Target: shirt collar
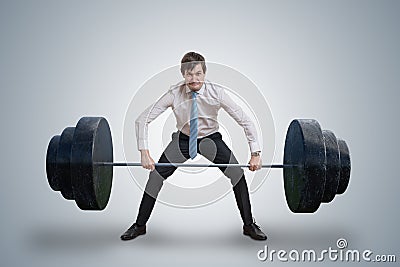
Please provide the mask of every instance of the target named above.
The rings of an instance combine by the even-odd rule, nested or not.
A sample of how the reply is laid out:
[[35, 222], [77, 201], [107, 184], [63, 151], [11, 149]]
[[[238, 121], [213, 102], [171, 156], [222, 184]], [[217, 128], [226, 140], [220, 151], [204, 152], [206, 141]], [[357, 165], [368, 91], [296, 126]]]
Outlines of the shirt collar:
[[[204, 93], [206, 85], [206, 81], [204, 81], [202, 86], [199, 91], [197, 91], [195, 92], [202, 95]], [[192, 92], [192, 91], [186, 84], [185, 86], [185, 92], [188, 93]]]

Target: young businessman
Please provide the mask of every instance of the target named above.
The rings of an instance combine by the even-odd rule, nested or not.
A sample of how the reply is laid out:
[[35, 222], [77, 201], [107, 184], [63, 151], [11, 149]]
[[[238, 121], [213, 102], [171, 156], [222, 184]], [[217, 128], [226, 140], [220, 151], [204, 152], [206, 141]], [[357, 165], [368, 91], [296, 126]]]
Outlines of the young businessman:
[[[158, 163], [166, 163], [170, 162], [179, 163], [195, 158], [198, 153], [216, 164], [229, 163], [238, 163], [233, 153], [223, 140], [221, 135], [218, 131], [219, 124], [217, 118], [218, 112], [221, 107], [244, 129], [251, 153], [251, 157], [249, 163], [251, 172], [261, 168], [260, 146], [256, 129], [249, 117], [242, 110], [226, 93], [223, 88], [205, 80], [206, 68], [204, 56], [194, 52], [189, 52], [182, 57], [181, 64], [181, 72], [185, 81], [173, 87], [156, 102], [145, 110], [135, 121], [135, 126], [138, 148], [141, 154], [141, 163], [144, 168], [151, 170], [142, 199], [136, 221], [121, 237], [122, 240], [129, 240], [146, 233], [146, 225], [154, 206], [155, 202], [164, 180], [173, 174], [177, 167], [172, 166], [159, 166], [155, 167], [155, 163], [148, 149], [148, 124], [155, 119], [168, 108], [171, 107], [176, 118], [178, 131], [172, 134], [172, 139], [159, 159]], [[219, 168], [231, 182], [237, 204], [243, 223], [243, 233], [257, 240], [263, 240], [267, 238], [253, 219], [247, 184], [245, 179], [244, 172], [241, 168], [232, 166]]]

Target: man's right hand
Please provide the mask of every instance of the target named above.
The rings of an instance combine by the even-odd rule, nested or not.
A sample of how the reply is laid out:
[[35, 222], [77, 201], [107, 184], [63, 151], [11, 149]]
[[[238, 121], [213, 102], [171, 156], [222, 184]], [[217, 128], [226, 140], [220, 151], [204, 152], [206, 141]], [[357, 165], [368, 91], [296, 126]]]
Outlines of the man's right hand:
[[155, 163], [151, 156], [150, 155], [149, 150], [140, 150], [141, 154], [141, 164], [143, 168], [148, 169], [152, 171], [155, 169]]

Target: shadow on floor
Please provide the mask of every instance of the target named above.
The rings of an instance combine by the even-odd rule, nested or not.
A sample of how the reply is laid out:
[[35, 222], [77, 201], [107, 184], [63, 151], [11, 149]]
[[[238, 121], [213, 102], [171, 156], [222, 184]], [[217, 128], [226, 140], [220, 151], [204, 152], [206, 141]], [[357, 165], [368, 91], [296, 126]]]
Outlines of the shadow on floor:
[[359, 235], [354, 231], [342, 226], [333, 227], [326, 225], [315, 225], [303, 226], [295, 228], [280, 224], [282, 225], [271, 225], [262, 228], [268, 236], [268, 241], [258, 241], [252, 240], [248, 237], [243, 235], [240, 230], [232, 227], [225, 229], [208, 229], [203, 226], [199, 229], [186, 227], [179, 232], [177, 228], [170, 231], [159, 226], [151, 226], [146, 235], [138, 237], [137, 239], [129, 241], [120, 241], [119, 237], [124, 230], [118, 226], [112, 225], [107, 226], [80, 227], [59, 227], [52, 225], [33, 226], [22, 236], [24, 244], [28, 245], [30, 250], [51, 251], [58, 251], [63, 253], [67, 251], [100, 251], [104, 249], [123, 247], [127, 246], [145, 249], [221, 249], [221, 248], [233, 250], [238, 249], [259, 249], [267, 245], [272, 248], [279, 249], [302, 249], [306, 248], [325, 249], [329, 247], [336, 248], [336, 241], [340, 238], [345, 238], [350, 243], [352, 248], [359, 245], [357, 241]]

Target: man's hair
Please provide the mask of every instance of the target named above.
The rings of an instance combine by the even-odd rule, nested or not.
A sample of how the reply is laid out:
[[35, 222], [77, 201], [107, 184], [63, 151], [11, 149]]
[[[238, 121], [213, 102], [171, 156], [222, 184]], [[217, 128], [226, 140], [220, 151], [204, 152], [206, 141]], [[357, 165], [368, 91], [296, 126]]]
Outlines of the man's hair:
[[181, 72], [183, 76], [185, 73], [185, 71], [191, 71], [196, 65], [201, 64], [203, 71], [205, 74], [206, 70], [205, 58], [201, 55], [195, 52], [187, 52], [183, 57], [181, 61]]

